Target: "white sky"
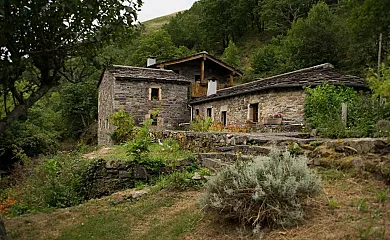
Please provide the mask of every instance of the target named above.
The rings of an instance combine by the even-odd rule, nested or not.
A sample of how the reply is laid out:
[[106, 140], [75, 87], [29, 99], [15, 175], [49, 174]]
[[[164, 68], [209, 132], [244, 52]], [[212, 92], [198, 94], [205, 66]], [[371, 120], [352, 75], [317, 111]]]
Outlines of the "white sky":
[[170, 14], [176, 12], [188, 9], [193, 5], [193, 3], [197, 1], [198, 0], [146, 0], [142, 1], [144, 2], [140, 12], [139, 13], [139, 21], [142, 22], [158, 17]]

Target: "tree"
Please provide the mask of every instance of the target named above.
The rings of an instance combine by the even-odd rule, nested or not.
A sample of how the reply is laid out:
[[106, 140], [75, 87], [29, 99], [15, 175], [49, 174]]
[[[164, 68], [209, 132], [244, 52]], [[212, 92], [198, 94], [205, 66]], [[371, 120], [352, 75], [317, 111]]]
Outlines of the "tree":
[[95, 0], [75, 0], [71, 1], [61, 0], [56, 1], [46, 0], [5, 0], [0, 3], [0, 61], [1, 96], [5, 106], [11, 96], [13, 108], [4, 107], [6, 116], [0, 120], [0, 135], [4, 132], [11, 123], [27, 113], [28, 109], [54, 86], [59, 84], [62, 77], [72, 82], [77, 82], [86, 76], [85, 69], [89, 67], [90, 60], [95, 59], [100, 49], [121, 33], [132, 27], [132, 23], [137, 20], [137, 11], [142, 2], [141, 0], [132, 1], [116, 0], [99, 1]]
[[352, 32], [352, 37], [353, 42], [350, 46], [350, 58], [353, 58], [355, 66], [360, 66], [364, 65], [372, 67], [377, 66], [378, 48], [379, 36], [382, 32], [383, 38], [383, 56], [390, 54], [390, 19], [388, 14], [390, 11], [390, 5], [388, 0], [353, 0], [348, 2], [352, 9], [349, 15], [348, 25]]
[[288, 32], [285, 42], [287, 53], [295, 67], [298, 69], [328, 62], [337, 65], [339, 62], [339, 56], [340, 54], [338, 33], [340, 32], [336, 24], [337, 20], [330, 10], [327, 4], [323, 3], [319, 3], [313, 6], [306, 19], [301, 18], [294, 22], [291, 29]]
[[[368, 79], [369, 85], [373, 92], [375, 96], [380, 97], [387, 100], [388, 103], [390, 100], [390, 66], [382, 63], [380, 75], [379, 77], [372, 69]], [[390, 57], [388, 57], [388, 61], [390, 62]]]
[[170, 60], [174, 58], [183, 57], [184, 54], [189, 54], [190, 50], [183, 46], [178, 49], [173, 43], [171, 37], [166, 30], [158, 30], [142, 37], [141, 37], [138, 45], [133, 56], [132, 65], [134, 65], [142, 67], [146, 65], [146, 61], [149, 56], [154, 56], [160, 61]]
[[240, 59], [239, 50], [233, 41], [230, 41], [228, 46], [225, 50], [222, 57], [222, 60], [233, 66], [237, 67], [240, 63]]

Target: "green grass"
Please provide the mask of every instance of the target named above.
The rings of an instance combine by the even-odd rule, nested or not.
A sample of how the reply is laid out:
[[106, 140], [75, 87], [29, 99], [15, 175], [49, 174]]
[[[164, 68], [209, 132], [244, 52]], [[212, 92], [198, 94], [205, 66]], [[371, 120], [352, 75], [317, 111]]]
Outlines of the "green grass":
[[193, 211], [186, 209], [182, 210], [176, 214], [173, 219], [169, 221], [165, 221], [160, 224], [156, 224], [154, 219], [152, 219], [153, 223], [147, 233], [139, 238], [138, 239], [142, 239], [153, 240], [157, 239], [162, 240], [170, 240], [181, 239], [182, 234], [187, 232], [191, 232], [196, 226], [197, 222], [201, 217], [201, 213], [198, 211], [194, 213]]
[[131, 234], [131, 222], [126, 221], [126, 215], [122, 213], [111, 212], [109, 213], [101, 214], [94, 216], [87, 217], [85, 221], [81, 224], [79, 224], [70, 228], [66, 229], [58, 239], [61, 240], [61, 239], [65, 240], [69, 239], [76, 240], [82, 240], [95, 238], [100, 239], [124, 239]]
[[[194, 154], [189, 151], [182, 150], [177, 142], [176, 142], [169, 139], [162, 141], [163, 145], [156, 143], [152, 144], [149, 148], [148, 156], [151, 160], [156, 161], [161, 161], [170, 160], [174, 161], [189, 158], [193, 158]], [[106, 154], [99, 154], [95, 157], [110, 161], [112, 160], [131, 161], [133, 157], [128, 155], [125, 145], [116, 145]]]
[[[126, 201], [114, 205], [109, 201], [99, 209], [98, 213], [94, 215], [89, 215], [84, 218], [81, 223], [75, 224], [63, 230], [59, 238], [61, 240], [70, 239], [74, 240], [95, 239], [177, 239], [183, 233], [187, 232], [193, 228], [195, 223], [199, 218], [201, 214], [191, 210], [185, 209], [166, 219], [164, 217], [158, 216], [158, 212], [163, 213], [165, 208], [171, 208], [181, 196], [176, 196], [166, 195], [160, 192], [146, 197], [136, 202], [130, 202]], [[148, 223], [149, 221], [151, 226], [145, 233], [133, 230]], [[82, 211], [86, 213], [87, 208]]]
[[170, 19], [180, 12], [175, 12], [177, 13], [174, 13], [156, 18], [143, 22], [142, 24], [145, 28], [146, 33], [148, 33], [161, 29], [164, 25], [169, 23]]

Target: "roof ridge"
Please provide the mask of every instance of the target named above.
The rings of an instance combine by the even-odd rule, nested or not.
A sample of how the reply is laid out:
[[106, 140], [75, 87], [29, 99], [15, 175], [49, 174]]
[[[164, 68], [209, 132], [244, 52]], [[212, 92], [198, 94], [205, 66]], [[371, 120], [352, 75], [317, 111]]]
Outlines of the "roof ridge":
[[[165, 69], [155, 68], [138, 67], [133, 66], [119, 65], [113, 65], [110, 67], [118, 68], [122, 68], [137, 69], [145, 70], [160, 71], [173, 72], [175, 71]], [[110, 68], [109, 66], [108, 69]]]
[[276, 75], [264, 78], [256, 79], [253, 81], [226, 88], [218, 90], [218, 92], [228, 90], [234, 88], [243, 86], [267, 80], [273, 79], [275, 78], [289, 75], [306, 71], [317, 69], [322, 69], [320, 68], [327, 69], [333, 69], [335, 68], [334, 65], [333, 65], [329, 63], [322, 63], [324, 64], [317, 65], [310, 67], [297, 70], [289, 72]]

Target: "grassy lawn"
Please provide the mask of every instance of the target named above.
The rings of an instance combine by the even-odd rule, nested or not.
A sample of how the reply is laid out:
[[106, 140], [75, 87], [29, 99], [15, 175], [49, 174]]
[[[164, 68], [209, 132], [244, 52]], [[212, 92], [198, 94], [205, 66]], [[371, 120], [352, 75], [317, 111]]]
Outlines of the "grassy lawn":
[[[151, 194], [137, 201], [133, 201], [117, 199], [114, 195], [97, 200], [93, 200], [73, 208], [57, 210], [53, 212], [33, 215], [28, 215], [6, 219], [6, 225], [10, 239], [259, 239], [252, 235], [249, 227], [245, 228], [230, 222], [224, 221], [213, 216], [206, 215], [200, 211], [197, 200], [203, 191], [171, 192], [163, 190]], [[307, 201], [305, 221], [293, 228], [286, 229], [264, 230], [264, 239], [390, 239], [390, 211], [389, 188], [381, 181], [370, 178], [355, 177], [335, 169], [325, 169], [318, 171], [323, 178], [324, 194], [315, 198]]]

